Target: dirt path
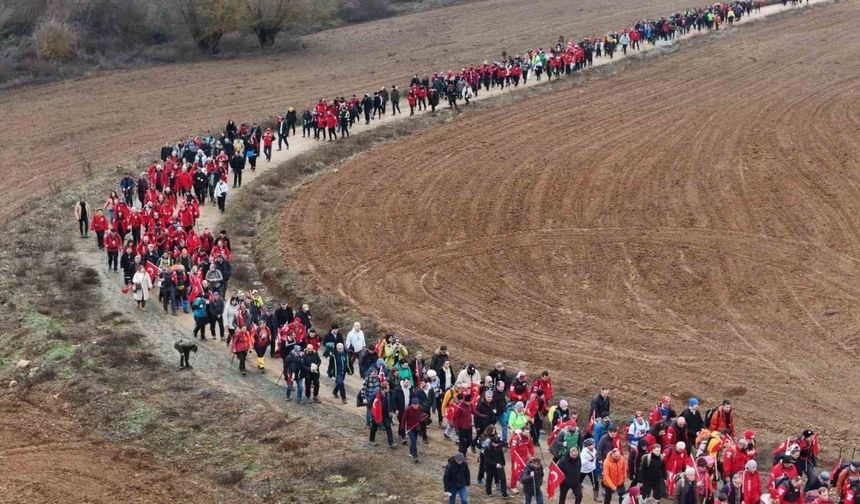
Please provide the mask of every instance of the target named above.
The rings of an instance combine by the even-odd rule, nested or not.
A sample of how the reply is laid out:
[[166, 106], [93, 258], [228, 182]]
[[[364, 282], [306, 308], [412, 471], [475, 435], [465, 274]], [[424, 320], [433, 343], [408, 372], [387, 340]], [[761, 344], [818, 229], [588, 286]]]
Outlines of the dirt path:
[[[264, 375], [253, 372], [243, 379], [231, 365], [229, 352], [221, 342], [207, 341], [193, 358], [194, 374], [214, 386], [247, 397], [250, 402], [263, 401], [270, 406], [289, 413], [315, 416], [349, 437], [361, 432], [363, 409], [353, 407], [353, 401], [360, 381], [351, 377], [347, 384], [350, 401], [346, 406], [331, 398], [329, 379], [322, 378], [321, 391], [322, 405], [300, 406], [283, 402], [283, 389], [272, 386], [280, 374], [280, 362], [269, 361], [269, 367]], [[476, 247], [490, 250], [511, 238], [497, 233], [485, 243], [477, 243], [484, 240], [458, 240], [450, 242], [447, 250], [431, 248], [408, 251], [394, 261], [390, 259], [376, 263], [366, 261], [349, 269], [356, 273], [333, 276], [347, 280], [338, 289], [357, 296], [358, 302], [365, 303], [368, 292], [361, 278], [372, 277], [383, 268], [395, 272], [403, 265], [432, 258], [436, 261], [473, 254]], [[191, 334], [192, 318], [186, 315], [176, 317], [164, 316], [153, 301], [144, 314], [135, 312], [160, 355], [170, 363], [178, 358], [172, 346], [176, 338]], [[418, 305], [428, 307], [435, 313], [451, 315], [453, 324], [460, 324], [460, 315], [453, 308], [460, 300], [456, 295], [435, 306], [445, 297], [434, 294], [444, 284], [458, 285], [454, 278], [441, 277], [438, 270], [424, 269], [414, 285], [419, 286], [421, 295], [433, 301]], [[103, 283], [107, 304], [105, 310], [132, 311], [132, 302], [119, 294], [121, 275], [104, 272], [104, 256], [93, 252], [91, 241], [78, 243], [81, 256], [86, 264], [95, 267], [107, 279]], [[429, 454], [430, 462], [418, 468], [434, 481], [439, 477], [439, 466], [454, 450], [453, 445], [443, 439], [437, 428], [433, 428], [431, 445], [419, 447], [422, 452]], [[290, 151], [275, 152], [271, 165], [260, 160], [260, 171], [320, 145], [312, 140], [293, 138]], [[661, 310], [645, 293], [638, 293], [637, 276], [641, 277], [632, 266], [628, 272], [630, 280], [625, 284], [631, 293], [636, 295], [642, 312], [655, 314]], [[536, 237], [550, 243], [573, 231], [567, 232], [562, 228], [547, 227], [548, 233], [522, 235], [516, 239], [523, 242], [534, 241]], [[219, 216], [212, 206], [202, 209], [200, 225], [217, 229]], [[484, 319], [494, 336], [503, 336], [507, 328]], [[594, 247], [602, 247], [601, 243], [618, 241], [618, 235], [608, 239], [595, 232]], [[533, 117], [515, 121], [520, 132], [534, 124]], [[481, 350], [455, 337], [457, 346], [479, 354]], [[670, 234], [658, 239], [657, 243], [680, 240]], [[355, 132], [370, 130], [376, 125], [394, 120], [388, 118]], [[251, 183], [256, 175], [247, 170], [245, 184]], [[431, 186], [436, 182], [416, 177], [420, 184]], [[779, 12], [781, 7], [765, 8], [765, 13]], [[550, 179], [538, 177], [538, 184], [548, 185]], [[413, 324], [410, 311], [403, 324]], [[513, 112], [506, 110], [495, 113], [507, 116]], [[552, 356], [552, 364], [563, 355]], [[761, 253], [766, 250], [768, 244], [763, 242]], [[442, 136], [450, 136], [450, 131], [443, 131]], [[629, 357], [635, 357], [634, 352], [626, 352]], [[482, 94], [481, 99], [496, 93]], [[378, 313], [388, 316], [387, 309]], [[320, 184], [329, 184], [326, 177]], [[249, 251], [237, 250], [238, 255]], [[599, 64], [605, 64], [607, 60], [599, 60]], [[426, 229], [422, 224], [415, 229]], [[317, 185], [312, 183], [311, 193]], [[390, 295], [380, 299], [391, 299]]]
[[502, 50], [517, 51], [547, 45], [561, 36], [570, 37], [616, 29], [640, 17], [663, 15], [689, 6], [688, 0], [583, 0], [575, 2], [564, 0], [488, 0], [321, 32], [301, 40], [306, 48], [298, 53], [243, 60], [169, 65], [108, 73], [86, 78], [0, 92], [0, 105], [8, 137], [0, 145], [5, 181], [0, 190], [4, 202], [0, 221], [10, 217], [33, 197], [44, 196], [52, 185], [60, 189], [66, 184], [92, 178], [80, 167], [83, 158], [98, 172], [139, 158], [145, 152], [155, 153], [162, 143], [212, 128], [217, 133], [229, 119], [248, 121], [281, 113], [289, 106], [310, 107], [322, 96], [361, 94], [394, 84], [405, 85], [414, 72], [432, 72], [499, 58]]
[[[858, 432], [846, 419], [858, 405], [856, 385], [841, 379], [855, 367], [849, 349], [860, 332], [860, 223], [853, 205], [860, 195], [856, 85], [860, 67], [844, 63], [855, 59], [856, 45], [843, 43], [842, 37], [860, 18], [857, 3], [839, 3], [729, 34], [725, 41], [703, 40], [663, 60], [588, 86], [545, 95], [515, 110], [495, 109], [461, 118], [454, 135], [448, 127], [435, 127], [404, 141], [378, 147], [305, 186], [288, 207], [284, 219], [292, 225], [282, 244], [288, 263], [307, 273], [304, 281], [347, 296], [361, 312], [373, 313], [386, 327], [397, 328], [430, 348], [442, 341], [485, 364], [513, 355], [508, 368], [546, 366], [563, 388], [584, 401], [597, 386], [610, 384], [622, 408], [640, 408], [664, 392], [680, 398], [696, 392], [708, 403], [734, 397], [742, 425], [780, 437], [814, 425], [835, 441]], [[338, 213], [322, 204], [338, 193]], [[669, 371], [655, 382], [651, 370]]]

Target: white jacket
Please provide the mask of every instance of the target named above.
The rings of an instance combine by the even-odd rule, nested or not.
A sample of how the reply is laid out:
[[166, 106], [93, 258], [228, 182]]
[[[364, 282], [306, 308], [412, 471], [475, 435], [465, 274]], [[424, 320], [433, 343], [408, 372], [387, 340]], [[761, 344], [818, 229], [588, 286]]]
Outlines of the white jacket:
[[594, 471], [596, 467], [596, 459], [597, 455], [594, 447], [589, 448], [585, 447], [582, 451], [580, 456], [581, 460], [581, 473], [585, 474], [590, 473]]
[[366, 344], [364, 335], [363, 331], [359, 330], [352, 329], [348, 334], [345, 342], [345, 346], [347, 350], [352, 346], [354, 352], [358, 353], [366, 348]]
[[238, 310], [238, 304], [235, 306], [228, 302], [225, 306], [223, 314], [225, 326], [229, 329], [236, 329]]

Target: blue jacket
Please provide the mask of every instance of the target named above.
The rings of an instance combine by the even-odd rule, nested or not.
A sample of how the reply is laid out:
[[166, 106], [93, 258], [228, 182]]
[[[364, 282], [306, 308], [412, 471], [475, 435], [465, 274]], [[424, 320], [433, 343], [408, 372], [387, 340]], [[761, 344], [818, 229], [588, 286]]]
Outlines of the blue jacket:
[[205, 299], [201, 296], [199, 296], [192, 302], [193, 316], [196, 318], [207, 318], [207, 307]]

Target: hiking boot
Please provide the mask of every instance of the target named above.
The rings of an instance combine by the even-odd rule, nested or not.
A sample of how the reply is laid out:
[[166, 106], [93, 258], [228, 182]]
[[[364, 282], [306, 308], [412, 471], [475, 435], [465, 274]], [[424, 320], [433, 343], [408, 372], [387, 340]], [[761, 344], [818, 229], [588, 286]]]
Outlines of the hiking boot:
[[290, 397], [286, 397], [286, 401], [289, 402], [293, 401], [292, 400], [292, 398]]
[[[477, 481], [477, 485], [484, 485], [484, 480], [482, 479], [478, 479]], [[491, 493], [487, 493], [487, 495], [491, 495]]]
[[419, 464], [419, 460], [416, 456], [416, 458], [414, 458], [413, 462], [417, 464], [418, 462]]
[[344, 398], [343, 397], [341, 401], [342, 403], [343, 404], [347, 404], [347, 400]]
[[389, 443], [389, 448], [392, 449], [396, 449], [397, 445], [394, 443]]
[[369, 446], [374, 447], [378, 446], [376, 445], [378, 444], [374, 441], [370, 441], [369, 444]]
[[192, 368], [194, 367], [189, 364], [187, 364], [185, 368], [186, 369], [194, 369]]
[[595, 502], [599, 501], [599, 490], [594, 490], [593, 492], [594, 496], [594, 500]]
[[321, 401], [318, 397], [314, 397], [313, 400], [314, 403], [321, 403]]

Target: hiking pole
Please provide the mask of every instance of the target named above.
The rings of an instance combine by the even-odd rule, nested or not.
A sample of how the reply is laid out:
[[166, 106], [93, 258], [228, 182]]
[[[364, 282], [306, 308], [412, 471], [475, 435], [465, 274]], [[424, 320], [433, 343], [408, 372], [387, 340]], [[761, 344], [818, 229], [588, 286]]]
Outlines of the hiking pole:
[[230, 366], [231, 368], [235, 359], [236, 354], [234, 353], [233, 352], [230, 363]]
[[280, 380], [283, 376], [283, 371], [279, 376], [276, 382], [276, 388], [279, 384]]

